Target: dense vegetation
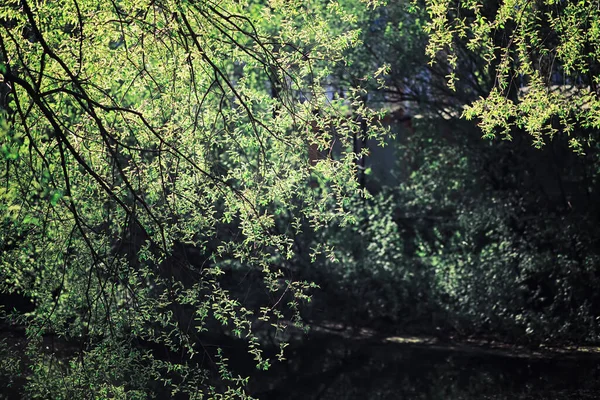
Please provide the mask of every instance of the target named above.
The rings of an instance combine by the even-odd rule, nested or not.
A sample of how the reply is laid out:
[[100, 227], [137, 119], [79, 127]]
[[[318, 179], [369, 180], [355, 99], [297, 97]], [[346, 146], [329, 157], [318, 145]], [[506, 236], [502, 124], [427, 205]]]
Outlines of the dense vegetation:
[[[482, 130], [458, 116], [474, 114], [464, 107], [476, 101], [475, 109], [491, 99], [484, 97], [498, 89], [502, 79], [481, 52], [466, 39], [452, 41], [456, 55], [453, 92], [445, 84], [450, 66], [442, 56], [432, 65], [423, 49], [433, 44], [422, 30], [429, 25], [425, 9], [396, 3], [364, 13], [362, 47], [351, 52], [354, 66], [386, 65], [385, 89], [372, 88], [371, 104], [384, 103], [392, 112], [390, 122], [398, 132], [387, 153], [374, 147], [370, 167], [374, 172], [366, 177], [366, 185], [376, 196], [367, 200], [358, 199], [353, 203], [359, 224], [345, 229], [330, 228], [316, 240], [334, 242], [339, 263], [325, 262], [312, 266], [310, 279], [320, 282], [323, 289], [314, 296], [323, 304], [310, 317], [344, 315], [349, 325], [374, 326], [406, 333], [435, 333], [443, 338], [474, 335], [532, 344], [543, 342], [597, 342], [600, 330], [598, 308], [598, 243], [598, 149], [590, 126], [583, 126], [590, 118], [575, 118], [582, 124], [567, 131], [550, 116], [542, 122], [554, 126], [554, 137], [544, 145], [542, 140], [549, 132], [541, 127], [535, 133], [504, 112], [488, 106], [496, 115], [481, 115], [480, 125], [510, 123], [510, 137], [504, 141], [481, 140]], [[588, 74], [577, 79], [579, 83], [557, 88], [553, 81], [545, 92], [553, 102], [558, 89], [574, 104], [591, 94], [594, 87], [588, 80], [599, 75]], [[526, 106], [530, 100], [506, 94], [505, 100], [516, 110]], [[584, 148], [572, 147], [573, 140], [585, 137], [591, 141]], [[591, 107], [583, 107], [578, 111], [598, 120]], [[353, 68], [340, 75], [349, 82]], [[583, 36], [592, 34], [587, 26], [581, 26]], [[487, 19], [494, 7], [486, 1]], [[564, 70], [557, 58], [555, 69]], [[407, 125], [407, 114], [416, 117]], [[382, 162], [388, 170], [376, 169]], [[385, 156], [395, 161], [386, 164]], [[540, 118], [538, 111], [530, 116]], [[484, 127], [483, 136], [490, 136]]]
[[600, 126], [598, 88], [599, 9], [590, 2], [524, 1], [491, 2], [463, 1], [389, 2], [360, 0], [330, 1], [49, 1], [9, 0], [0, 5], [0, 329], [0, 377], [23, 398], [246, 398], [249, 394], [247, 364], [262, 370], [276, 369], [298, 329], [334, 324], [452, 338], [469, 336], [529, 344], [598, 343], [600, 332], [600, 259], [598, 146], [593, 135]]

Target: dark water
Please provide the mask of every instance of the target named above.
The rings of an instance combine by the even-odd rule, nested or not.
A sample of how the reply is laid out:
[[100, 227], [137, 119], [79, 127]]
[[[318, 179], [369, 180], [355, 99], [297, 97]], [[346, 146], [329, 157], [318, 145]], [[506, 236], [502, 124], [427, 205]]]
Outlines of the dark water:
[[360, 341], [316, 335], [288, 352], [288, 360], [283, 367], [280, 363], [270, 373], [257, 375], [253, 395], [261, 399], [424, 399], [438, 400], [513, 399], [575, 400], [600, 399], [600, 360], [597, 356], [544, 354], [540, 356], [503, 352], [495, 352], [474, 348], [453, 348], [448, 345], [401, 344], [371, 341]]
[[[394, 343], [378, 338], [358, 339], [314, 332], [287, 348], [285, 362], [275, 363], [269, 371], [257, 372], [252, 361], [244, 362], [236, 368], [244, 376], [253, 375], [248, 389], [253, 397], [263, 400], [289, 399], [324, 400], [406, 399], [427, 400], [581, 400], [600, 399], [600, 358], [599, 354], [549, 353], [532, 353], [524, 350], [492, 349], [485, 347], [447, 343]], [[18, 387], [9, 387], [0, 382], [0, 399], [20, 399]], [[158, 399], [172, 398], [163, 393]]]

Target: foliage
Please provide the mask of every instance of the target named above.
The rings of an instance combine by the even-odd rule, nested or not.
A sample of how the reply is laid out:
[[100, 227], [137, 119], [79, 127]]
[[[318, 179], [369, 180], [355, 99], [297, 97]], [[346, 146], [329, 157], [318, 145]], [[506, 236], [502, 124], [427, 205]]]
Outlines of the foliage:
[[410, 263], [405, 254], [401, 232], [395, 219], [398, 199], [392, 191], [388, 189], [368, 199], [354, 198], [350, 206], [358, 222], [356, 226], [332, 226], [322, 231], [313, 239], [316, 244], [325, 240], [333, 247], [332, 257], [318, 262], [304, 272], [309, 279], [318, 283], [321, 290], [314, 294], [313, 312], [308, 317], [317, 321], [324, 318], [332, 319], [337, 322], [344, 322], [352, 326], [367, 325], [372, 328], [388, 328], [400, 323], [406, 323], [417, 313], [426, 314], [431, 304], [428, 300], [429, 288], [423, 284], [432, 279], [425, 277], [429, 272], [418, 263]]
[[[556, 153], [565, 143], [556, 143], [541, 151], [531, 148], [524, 140], [491, 145], [479, 139], [477, 130], [465, 123], [459, 124], [420, 120], [413, 131], [401, 133], [393, 144], [401, 155], [396, 170], [400, 184], [386, 186], [370, 199], [358, 199], [351, 204], [360, 229], [332, 227], [316, 238], [317, 243], [326, 237], [335, 247], [335, 262], [328, 260], [315, 264], [311, 277], [323, 290], [316, 294], [310, 318], [344, 321], [350, 325], [432, 335], [490, 337], [516, 343], [596, 343], [599, 339], [598, 254], [597, 210], [598, 188], [589, 189], [590, 182], [597, 178], [596, 159], [591, 154], [583, 158], [566, 150], [561, 156]], [[547, 173], [547, 169], [556, 170], [556, 175]], [[555, 190], [562, 185], [565, 192]]]
[[[344, 62], [344, 51], [358, 42], [352, 15], [342, 7], [317, 1], [147, 1], [86, 1], [33, 2], [10, 0], [0, 5], [1, 142], [2, 162], [0, 257], [0, 290], [35, 302], [34, 312], [6, 310], [5, 322], [27, 326], [30, 376], [26, 391], [30, 397], [78, 398], [85, 386], [89, 397], [145, 397], [154, 382], [189, 398], [245, 396], [245, 380], [230, 372], [226, 357], [203, 345], [212, 333], [244, 339], [258, 369], [268, 369], [271, 357], [263, 353], [255, 326], [259, 309], [248, 307], [229, 290], [227, 278], [235, 268], [260, 275], [265, 299], [260, 316], [281, 336], [287, 317], [298, 323], [298, 302], [308, 299], [311, 284], [296, 280], [286, 267], [293, 254], [293, 234], [301, 229], [313, 230], [336, 219], [346, 223], [351, 216], [344, 198], [362, 191], [355, 178], [356, 156], [352, 151], [352, 138], [362, 132], [359, 120], [371, 122], [376, 114], [362, 103], [362, 88], [350, 86], [344, 99], [328, 95], [324, 87], [330, 70]], [[51, 336], [75, 345], [56, 367], [43, 353], [41, 338]], [[342, 150], [339, 157], [308, 162], [308, 146], [330, 153], [334, 141]], [[327, 14], [333, 10], [347, 24], [331, 30]], [[375, 139], [384, 133], [374, 124], [368, 134]], [[285, 217], [288, 223], [283, 230], [277, 220]]]
[[502, 2], [474, 1], [470, 0], [453, 3], [443, 0], [426, 0], [423, 6], [430, 16], [426, 28], [430, 36], [427, 52], [433, 63], [438, 59], [446, 60], [449, 66], [448, 81], [450, 88], [456, 84], [458, 64], [462, 55], [458, 49], [463, 44], [469, 52], [480, 55], [495, 78], [493, 89], [464, 110], [464, 116], [468, 119], [478, 118], [485, 137], [492, 138], [498, 136], [511, 140], [514, 127], [523, 130], [532, 136], [534, 145], [540, 147], [557, 133], [569, 136], [569, 146], [577, 152], [584, 152], [584, 145], [594, 140], [589, 131], [600, 128], [598, 89], [600, 73], [598, 57], [600, 53], [600, 11], [593, 1], [572, 2], [549, 0], [540, 1], [516, 0]]
[[[423, 53], [428, 38], [421, 31], [424, 25], [437, 29], [427, 13], [428, 8], [411, 3], [393, 2], [358, 15], [362, 26], [361, 45], [347, 51], [353, 68], [337, 70], [332, 85], [342, 92], [345, 84], [360, 81], [362, 72], [376, 68], [380, 74], [368, 89], [368, 103], [395, 111], [386, 117], [398, 139], [387, 143], [394, 151], [376, 153], [365, 162], [374, 166], [384, 157], [397, 157], [397, 167], [384, 176], [366, 176], [366, 185], [375, 195], [370, 199], [354, 199], [350, 206], [360, 228], [328, 227], [316, 236], [297, 241], [335, 244], [331, 257], [308, 268], [306, 259], [291, 260], [321, 287], [308, 318], [342, 320], [350, 324], [420, 333], [440, 332], [446, 335], [490, 335], [512, 341], [535, 343], [546, 341], [594, 342], [598, 341], [598, 295], [597, 209], [598, 193], [597, 147], [591, 141], [586, 148], [587, 155], [575, 157], [564, 149], [590, 133], [589, 126], [577, 121], [569, 136], [557, 136], [541, 151], [530, 150], [516, 120], [501, 105], [485, 108], [498, 121], [505, 121], [514, 140], [493, 145], [480, 141], [480, 133], [468, 122], [456, 123], [466, 104], [488, 104], [498, 84], [498, 51], [516, 28], [509, 24], [489, 34], [496, 46], [492, 57], [468, 40], [481, 21], [473, 21], [469, 13], [461, 13], [467, 36], [449, 36], [451, 50], [435, 53], [435, 63], [430, 64]], [[515, 74], [501, 100], [516, 107], [527, 107], [524, 98], [532, 88], [523, 74]], [[578, 113], [593, 113], [592, 108], [578, 107], [576, 97], [583, 92], [555, 85], [560, 78], [556, 73], [542, 83], [565, 98]], [[538, 110], [531, 109], [521, 117], [542, 120], [554, 109], [545, 104]], [[562, 77], [559, 84], [580, 86], [590, 77]], [[490, 16], [497, 5], [486, 2], [480, 13]], [[454, 93], [445, 85], [452, 66]], [[398, 129], [399, 122], [412, 120], [413, 129]], [[449, 23], [459, 23], [453, 9], [446, 13]], [[436, 33], [431, 31], [430, 51], [435, 47]], [[539, 27], [551, 38], [551, 33], [541, 21]], [[519, 63], [518, 54], [510, 52], [514, 62]], [[561, 130], [552, 118], [546, 121]]]

